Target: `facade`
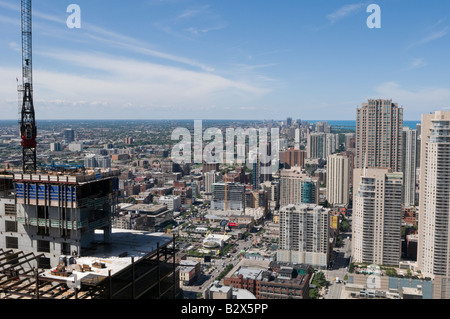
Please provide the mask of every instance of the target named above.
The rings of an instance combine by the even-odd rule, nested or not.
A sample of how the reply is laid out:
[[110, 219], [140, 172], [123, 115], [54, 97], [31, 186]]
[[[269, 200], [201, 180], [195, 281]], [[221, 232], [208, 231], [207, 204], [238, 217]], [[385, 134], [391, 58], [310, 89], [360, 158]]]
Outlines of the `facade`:
[[167, 206], [167, 210], [168, 209], [174, 212], [178, 212], [180, 210], [181, 206], [181, 200], [179, 196], [171, 195], [167, 195], [165, 196], [161, 196], [158, 201], [160, 203], [158, 204], [163, 204]]
[[62, 148], [61, 143], [57, 142], [53, 143], [50, 143], [50, 151], [55, 152], [62, 151]]
[[396, 173], [389, 169], [374, 168], [362, 169], [354, 169], [354, 189], [352, 227], [352, 257], [354, 261], [358, 262], [382, 265], [398, 265], [401, 255], [402, 189], [403, 191], [402, 173]]
[[319, 204], [319, 186], [318, 179], [310, 177], [299, 167], [294, 167], [290, 169], [284, 169], [280, 171], [280, 207], [292, 204], [302, 203], [309, 204]]
[[[311, 278], [311, 274], [307, 265], [294, 265], [290, 263], [278, 262], [255, 261], [260, 265], [256, 265], [254, 261], [244, 260], [233, 269], [223, 280], [224, 285], [231, 286], [234, 288], [245, 289], [252, 293], [258, 299], [309, 299], [309, 283]], [[267, 265], [264, 269], [262, 265]]]
[[27, 253], [43, 254], [39, 261], [44, 265], [56, 265], [60, 255], [80, 255], [94, 243], [94, 230], [103, 230], [104, 242], [110, 242], [112, 218], [115, 214], [118, 192], [118, 171], [96, 173], [82, 173], [69, 175], [49, 174], [6, 174], [0, 177], [0, 183], [9, 189], [5, 195], [0, 197], [0, 217], [6, 221], [0, 224], [0, 246], [9, 249], [17, 249]]
[[403, 127], [402, 150], [402, 170], [404, 178], [403, 204], [407, 207], [415, 205], [416, 193], [416, 176], [417, 136], [417, 130], [410, 129], [409, 127]]
[[[181, 292], [179, 288], [179, 269], [176, 264], [175, 249], [175, 237], [168, 237], [149, 233], [118, 230], [113, 230], [111, 237], [111, 245], [96, 245], [90, 250], [85, 250], [82, 256], [65, 256], [58, 255], [58, 263], [50, 267], [42, 267], [42, 253], [27, 252], [0, 248], [0, 273], [13, 275], [2, 275], [2, 283], [0, 290], [3, 299], [67, 300], [110, 299], [178, 299]], [[95, 232], [97, 242], [101, 241], [102, 233]]]
[[289, 262], [297, 264], [306, 264], [321, 268], [326, 268], [328, 264], [330, 250], [329, 245], [330, 223], [330, 210], [317, 205], [288, 205], [280, 209], [279, 217], [280, 219], [280, 234], [279, 249], [277, 252], [277, 260], [285, 262]]
[[83, 150], [83, 144], [81, 143], [71, 143], [68, 145], [68, 149], [72, 152], [82, 152]]
[[109, 156], [103, 156], [94, 154], [90, 154], [84, 157], [84, 167], [89, 168], [111, 168], [111, 157]]
[[276, 211], [279, 207], [280, 199], [280, 185], [279, 181], [270, 181], [272, 182], [267, 182], [263, 183], [262, 188], [266, 191], [268, 204], [268, 209], [272, 211]]
[[355, 168], [374, 167], [390, 168], [394, 171], [398, 172], [402, 169], [401, 161], [403, 118], [403, 108], [399, 108], [397, 103], [392, 103], [392, 100], [382, 100], [368, 100], [368, 103], [362, 104], [362, 107], [357, 109], [356, 138], [356, 149]]
[[307, 139], [307, 157], [310, 159], [326, 159], [330, 155], [334, 153], [339, 147], [339, 134], [323, 133], [319, 133], [315, 132], [317, 133], [312, 133], [308, 134]]
[[450, 275], [450, 233], [449, 229], [450, 223], [450, 179], [448, 174], [450, 170], [450, 112], [437, 112], [430, 114], [422, 115], [421, 136], [421, 165], [420, 174], [421, 178], [420, 187], [419, 231], [418, 252], [418, 267], [424, 275], [433, 278], [436, 276], [443, 276], [448, 278]]
[[279, 152], [279, 155], [280, 163], [284, 165], [285, 166], [283, 167], [288, 169], [295, 166], [304, 167], [304, 161], [306, 157], [306, 151], [293, 148], [295, 149], [289, 149], [282, 151]]
[[219, 163], [209, 163], [203, 162], [202, 171], [203, 175], [204, 174], [211, 171], [219, 171], [220, 169], [220, 167]]
[[343, 205], [347, 206], [349, 203], [350, 175], [350, 169], [349, 158], [344, 155], [336, 155], [330, 155], [327, 159], [327, 193], [326, 198], [329, 203], [335, 205]]
[[217, 182], [218, 177], [217, 176], [217, 172], [215, 171], [210, 171], [203, 174], [204, 182], [204, 189], [206, 193], [212, 193], [212, 185]]
[[214, 183], [213, 188], [211, 205], [211, 209], [228, 210], [245, 210], [245, 186], [237, 183]]
[[173, 221], [173, 211], [168, 209], [166, 205], [142, 204], [137, 204], [130, 206], [123, 209], [128, 215], [121, 217], [121, 219], [125, 219], [125, 221], [120, 221], [121, 224], [131, 226], [128, 229], [154, 232], [163, 231], [168, 222]]
[[181, 260], [180, 263], [180, 271], [179, 269], [180, 282], [184, 285], [189, 285], [200, 277], [201, 273], [201, 263], [197, 261], [191, 260]]
[[67, 144], [71, 143], [75, 141], [75, 131], [72, 129], [65, 129], [64, 131], [63, 129], [62, 136], [63, 138], [66, 143]]

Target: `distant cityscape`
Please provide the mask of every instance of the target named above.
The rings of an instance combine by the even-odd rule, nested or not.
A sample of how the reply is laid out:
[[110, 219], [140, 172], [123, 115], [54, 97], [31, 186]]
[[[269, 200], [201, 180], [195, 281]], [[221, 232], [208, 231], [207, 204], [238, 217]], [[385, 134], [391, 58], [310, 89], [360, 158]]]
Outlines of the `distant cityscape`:
[[[41, 66], [36, 87], [33, 81], [31, 0], [22, 0], [20, 5], [0, 0], [0, 8], [21, 15], [22, 79], [16, 78], [19, 109], [18, 119], [0, 119], [0, 300], [169, 300], [169, 306], [157, 306], [166, 315], [254, 314], [279, 313], [268, 300], [283, 300], [282, 306], [294, 304], [296, 312], [306, 300], [450, 300], [450, 112], [444, 104], [450, 95], [446, 88], [416, 86], [413, 93], [396, 82], [366, 83], [360, 88], [362, 78], [372, 81], [376, 75], [352, 74], [348, 67], [337, 69], [355, 48], [330, 32], [323, 41], [334, 44], [334, 48], [313, 47], [327, 29], [336, 28], [367, 5], [362, 4], [344, 5], [325, 16], [325, 25], [301, 25], [307, 45], [300, 52], [317, 60], [316, 64], [284, 45], [252, 50], [245, 46], [239, 29], [204, 48], [200, 37], [229, 27], [209, 4], [171, 12], [162, 1], [145, 1], [135, 8], [155, 14], [148, 21], [169, 13], [170, 19], [141, 28], [162, 31], [165, 39], [148, 46], [136, 38], [87, 23], [87, 34], [81, 24], [81, 7], [96, 6], [92, 1], [68, 6], [69, 19], [62, 24], [73, 32], [70, 46], [90, 43], [89, 54], [52, 52], [51, 46], [37, 49], [40, 59], [51, 61], [52, 72]], [[388, 43], [379, 43], [376, 36], [366, 44], [368, 32], [382, 34], [381, 13], [399, 4], [382, 5], [368, 5], [366, 13], [373, 11], [351, 42], [361, 47], [384, 47], [374, 53], [367, 50], [361, 65], [376, 65], [383, 79], [403, 74], [405, 80], [427, 77], [410, 74], [428, 66], [427, 60], [409, 55], [409, 66], [378, 58], [425, 45], [446, 35], [448, 27], [400, 50]], [[183, 50], [191, 46], [209, 57], [214, 47], [223, 60], [214, 68], [190, 58], [155, 51], [159, 45], [176, 45], [167, 35], [176, 37]], [[271, 35], [258, 30], [268, 24], [266, 16], [249, 37], [270, 36], [275, 43], [289, 32], [286, 28]], [[207, 22], [208, 27], [179, 27], [185, 22], [211, 15], [221, 24]], [[14, 115], [16, 102], [10, 96], [0, 99], [5, 116]], [[18, 19], [0, 16], [0, 24], [8, 25], [8, 32], [18, 32]], [[60, 22], [60, 17], [38, 11], [36, 16], [49, 24]], [[138, 55], [165, 61], [167, 65], [133, 60]], [[9, 54], [17, 54], [19, 45], [8, 37]], [[286, 65], [270, 60], [251, 60], [276, 54]], [[349, 111], [355, 100], [354, 118], [335, 120]], [[373, 93], [384, 98], [365, 98], [369, 84], [375, 87]], [[62, 41], [67, 33], [65, 29], [50, 36]], [[108, 56], [96, 51], [98, 43], [108, 48]], [[358, 54], [346, 62], [358, 69]], [[325, 51], [339, 58], [339, 64], [320, 53]], [[238, 118], [264, 118], [271, 112], [276, 119], [246, 120]], [[52, 33], [39, 23], [40, 37]], [[134, 54], [132, 58], [114, 57], [115, 52]], [[138, 119], [106, 119], [125, 114]], [[221, 120], [195, 118], [204, 112], [205, 118], [223, 116]], [[260, 71], [277, 67], [277, 71], [268, 75]], [[227, 300], [219, 308], [209, 301]], [[163, 119], [159, 112], [182, 119]], [[272, 6], [260, 11], [276, 15]], [[60, 72], [70, 64], [76, 67], [70, 72]], [[0, 68], [12, 75], [16, 67]], [[219, 43], [234, 38], [224, 49]], [[230, 17], [235, 10], [220, 9]], [[445, 74], [445, 65], [437, 65], [440, 73]], [[288, 69], [282, 82], [275, 79]], [[303, 107], [288, 108], [300, 100]], [[236, 103], [241, 98], [235, 109], [223, 105]], [[34, 88], [44, 95], [34, 98]], [[309, 2], [304, 8], [319, 9]], [[69, 95], [60, 97], [66, 87]], [[146, 111], [151, 119], [141, 118]], [[434, 27], [442, 27], [443, 18]]]
[[[450, 112], [437, 112], [424, 115], [422, 121], [403, 122], [403, 110], [390, 100], [369, 100], [357, 109], [357, 121], [305, 121], [291, 118], [281, 121], [203, 121], [203, 134], [214, 127], [224, 134], [230, 129], [244, 128], [249, 135], [252, 129], [269, 128], [279, 132], [276, 148], [270, 140], [265, 148], [260, 143], [257, 161], [238, 162], [240, 151], [247, 155], [251, 152], [249, 136], [242, 145], [235, 139], [233, 162], [176, 162], [173, 147], [181, 138], [172, 134], [177, 127], [194, 131], [194, 121], [147, 121], [143, 120], [38, 122], [38, 171], [33, 174], [23, 173], [17, 122], [0, 122], [0, 146], [1, 180], [0, 215], [6, 222], [0, 226], [0, 252], [5, 260], [15, 258], [37, 263], [38, 274], [50, 283], [65, 282], [76, 275], [76, 279], [61, 296], [65, 298], [108, 298], [105, 279], [117, 273], [128, 272], [141, 263], [142, 272], [165, 271], [164, 279], [153, 278], [168, 287], [165, 292], [149, 288], [139, 298], [213, 299], [217, 298], [270, 299], [286, 298], [303, 299], [358, 299], [362, 298], [391, 299], [441, 299], [448, 295], [440, 288], [448, 278], [448, 252], [436, 243], [447, 242], [446, 221], [445, 176], [438, 172], [445, 167], [446, 135]], [[2, 296], [10, 299], [25, 293], [19, 285], [14, 290], [2, 288]], [[117, 282], [117, 294], [113, 291], [109, 297], [126, 298], [133, 296]], [[164, 253], [164, 263], [146, 268], [145, 264]], [[277, 161], [276, 173], [264, 173], [263, 168]], [[271, 160], [263, 162], [261, 151], [266, 148]], [[211, 140], [202, 135], [204, 153]], [[129, 279], [134, 286], [149, 284]], [[433, 207], [444, 208], [441, 216]], [[14, 267], [18, 279], [22, 274]], [[134, 246], [126, 247], [131, 239]]]

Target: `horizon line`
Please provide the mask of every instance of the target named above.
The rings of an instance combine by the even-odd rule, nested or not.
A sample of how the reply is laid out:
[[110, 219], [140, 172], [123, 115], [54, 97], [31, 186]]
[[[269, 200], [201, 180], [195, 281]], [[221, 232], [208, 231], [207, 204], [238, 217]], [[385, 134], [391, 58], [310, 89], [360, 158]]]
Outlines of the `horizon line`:
[[[137, 119], [131, 119], [133, 118], [125, 119], [121, 118], [101, 119], [58, 119], [38, 118], [37, 121], [41, 120], [42, 121], [195, 121], [200, 119], [170, 119], [171, 118], [163, 119], [150, 119], [152, 118], [144, 119], [141, 118]], [[228, 119], [225, 118], [221, 119], [201, 119], [199, 120], [206, 121], [282, 121], [284, 122], [288, 119]], [[304, 119], [306, 120], [301, 119], [301, 121], [310, 122], [326, 122], [347, 121], [351, 121], [355, 122], [357, 119], [335, 119], [331, 120], [321, 119], [320, 120], [314, 119]], [[421, 119], [404, 119], [403, 122], [421, 122]], [[18, 119], [0, 119], [0, 121], [21, 121]], [[293, 121], [297, 121], [293, 118], [292, 119]]]

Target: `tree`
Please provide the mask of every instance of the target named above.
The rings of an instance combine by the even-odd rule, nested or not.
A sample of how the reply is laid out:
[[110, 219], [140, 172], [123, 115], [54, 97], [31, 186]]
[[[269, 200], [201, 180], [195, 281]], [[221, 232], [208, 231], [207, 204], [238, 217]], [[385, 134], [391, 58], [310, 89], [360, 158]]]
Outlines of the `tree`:
[[322, 287], [326, 285], [327, 281], [325, 276], [323, 272], [319, 271], [321, 272], [316, 273], [314, 276], [312, 283], [313, 284], [318, 287]]
[[350, 224], [348, 220], [344, 218], [341, 222], [339, 227], [342, 232], [346, 232], [350, 231]]
[[390, 268], [386, 269], [386, 273], [385, 271], [386, 276], [392, 277], [396, 277], [397, 276], [397, 272], [396, 269], [392, 268]]
[[349, 271], [349, 273], [353, 273], [354, 271], [354, 263], [350, 262], [349, 265], [348, 273]]
[[319, 293], [318, 288], [312, 288], [314, 289], [309, 289], [309, 298], [312, 299], [318, 299], [319, 295]]
[[342, 236], [338, 236], [336, 240], [336, 247], [341, 247], [343, 243], [343, 241]]

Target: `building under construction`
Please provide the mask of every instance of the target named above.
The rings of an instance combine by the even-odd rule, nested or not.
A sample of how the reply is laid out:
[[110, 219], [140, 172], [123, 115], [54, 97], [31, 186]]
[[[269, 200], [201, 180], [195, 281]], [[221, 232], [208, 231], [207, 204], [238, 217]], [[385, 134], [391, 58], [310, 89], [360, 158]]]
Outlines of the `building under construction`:
[[[63, 174], [55, 172], [28, 174], [12, 173], [12, 184], [11, 197], [4, 199], [3, 210], [8, 222], [4, 230], [8, 234], [1, 243], [0, 247], [19, 249], [25, 252], [45, 253], [46, 258], [41, 258], [42, 264], [55, 265], [58, 261], [60, 255], [70, 255], [77, 256], [82, 254], [84, 249], [91, 247], [95, 241], [94, 234], [96, 230], [102, 230], [104, 237], [102, 242], [109, 243], [111, 234], [111, 219], [116, 212], [118, 193], [118, 171], [74, 172], [70, 174]], [[3, 183], [11, 188], [11, 177], [8, 177], [9, 184]]]
[[[0, 299], [177, 299], [180, 292], [179, 285], [179, 272], [175, 261], [174, 238], [146, 234], [127, 233], [121, 230], [117, 235], [122, 243], [114, 248], [108, 245], [101, 247], [95, 247], [93, 254], [86, 257], [61, 256], [58, 265], [51, 269], [43, 269], [39, 267], [40, 259], [44, 257], [44, 253], [27, 253], [20, 251], [0, 248]], [[130, 246], [122, 236], [128, 236], [134, 244], [140, 241], [141, 245], [139, 251], [133, 250], [136, 246]], [[113, 257], [105, 257], [105, 253], [111, 256], [111, 249], [125, 249], [122, 253]]]
[[12, 298], [26, 296], [33, 298], [52, 298], [56, 288], [72, 286], [71, 294], [60, 294], [64, 298], [139, 298], [143, 297], [158, 298], [166, 297], [171, 298], [178, 294], [174, 252], [174, 238], [141, 233], [132, 233], [112, 229], [112, 219], [116, 214], [118, 191], [118, 170], [106, 170], [104, 171], [77, 171], [65, 174], [52, 172], [29, 174], [6, 172], [0, 173], [0, 217], [3, 221], [0, 225], [0, 291], [3, 297]]
[[39, 170], [37, 159], [37, 130], [33, 100], [32, 55], [32, 0], [21, 0], [22, 63], [22, 85], [18, 85], [19, 99], [21, 106], [20, 128], [22, 152], [22, 172], [0, 172], [0, 298], [108, 298], [112, 299], [137, 298], [173, 298], [177, 296], [177, 285], [178, 279], [175, 261], [175, 238], [138, 233], [113, 232], [112, 220], [116, 213], [118, 194], [118, 170], [99, 170], [87, 171], [83, 168], [63, 172]]
[[238, 210], [245, 211], [245, 185], [236, 183], [227, 183], [213, 183], [212, 188], [212, 192], [211, 209], [230, 210]]

